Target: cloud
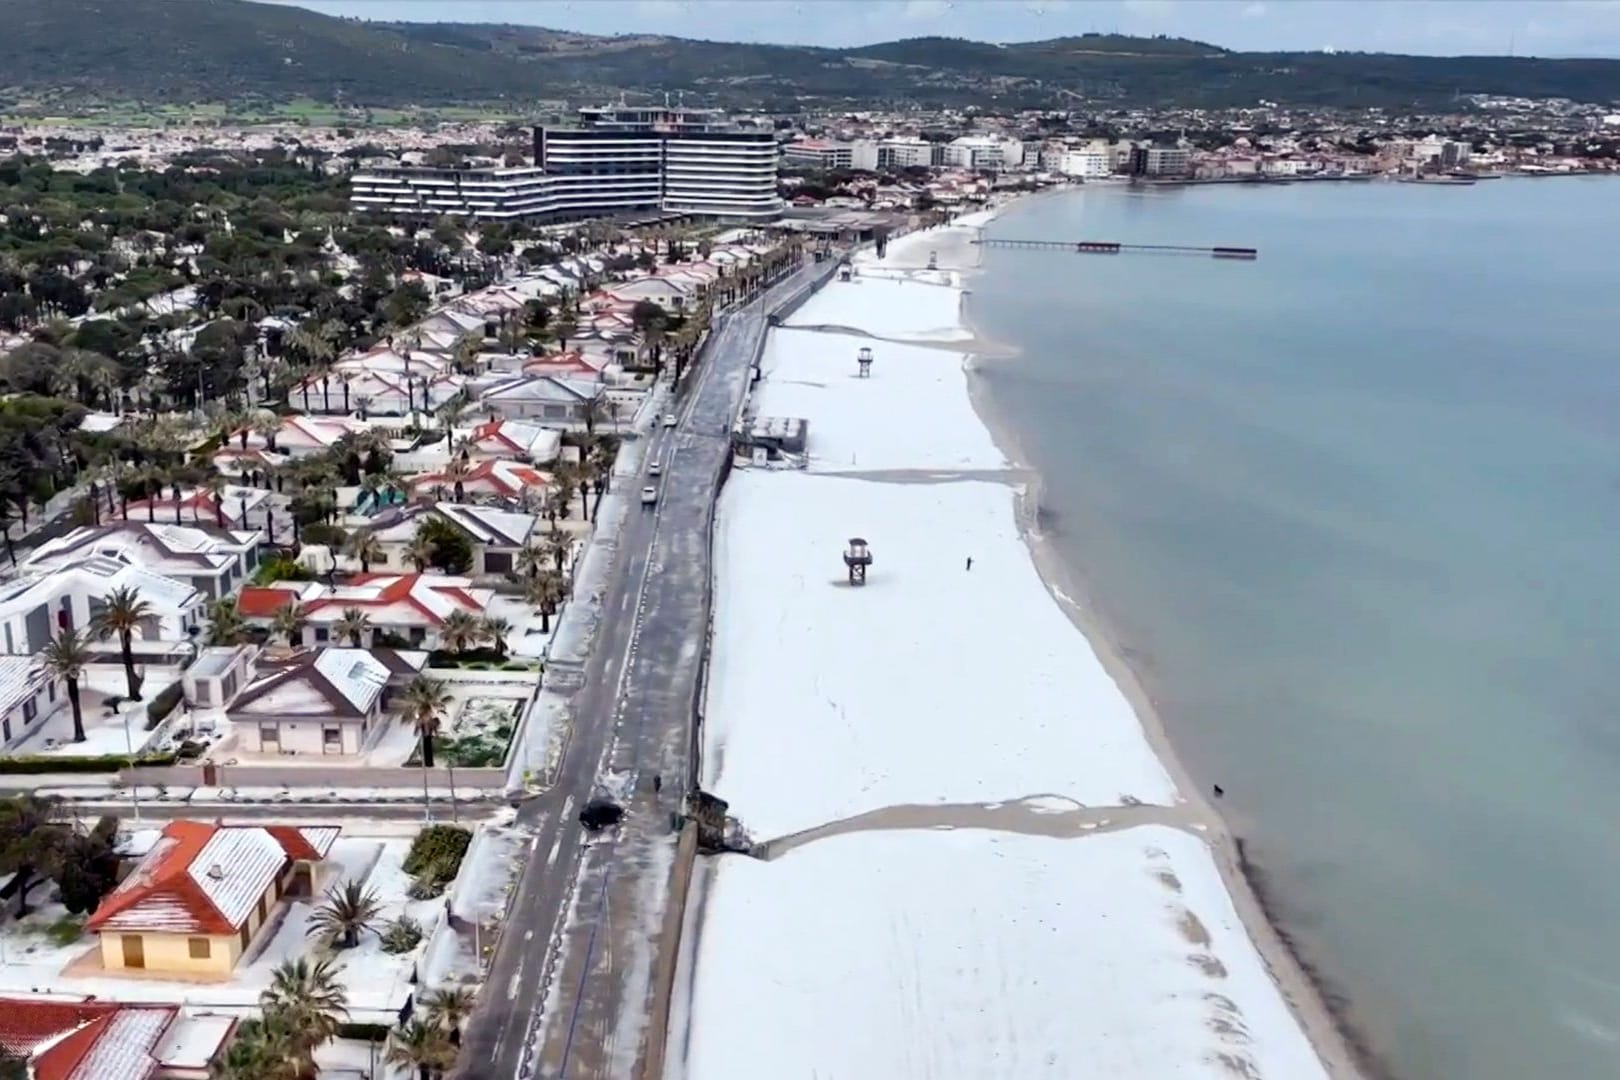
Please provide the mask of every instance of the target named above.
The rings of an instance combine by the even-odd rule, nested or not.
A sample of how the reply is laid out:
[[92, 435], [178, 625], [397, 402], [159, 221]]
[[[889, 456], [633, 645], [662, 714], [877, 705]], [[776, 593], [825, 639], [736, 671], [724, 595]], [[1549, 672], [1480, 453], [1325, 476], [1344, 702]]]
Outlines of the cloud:
[[1248, 19], [1256, 19], [1263, 18], [1267, 12], [1267, 4], [1261, 0], [1256, 0], [1242, 8], [1240, 13], [1241, 17]]
[[952, 5], [948, 0], [908, 0], [902, 11], [902, 17], [911, 21], [930, 21], [945, 15], [950, 9]]

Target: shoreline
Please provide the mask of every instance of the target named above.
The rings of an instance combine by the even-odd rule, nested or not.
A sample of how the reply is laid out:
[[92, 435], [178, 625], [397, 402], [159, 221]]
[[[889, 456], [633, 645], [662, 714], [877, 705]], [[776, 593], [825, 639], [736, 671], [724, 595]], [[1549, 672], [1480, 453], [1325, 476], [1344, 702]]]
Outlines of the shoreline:
[[[1121, 651], [1096, 610], [1082, 572], [1065, 561], [1040, 531], [1038, 517], [1043, 477], [1031, 463], [1009, 418], [996, 411], [986, 380], [979, 376], [984, 364], [1014, 360], [1021, 352], [1014, 346], [988, 339], [974, 324], [969, 312], [970, 279], [983, 271], [982, 249], [965, 244], [974, 256], [969, 264], [950, 268], [959, 275], [963, 290], [960, 323], [971, 336], [963, 347], [968, 355], [963, 371], [973, 411], [1013, 469], [1027, 479], [1013, 490], [1018, 532], [1044, 586], [1085, 639], [1132, 709], [1145, 738], [1171, 777], [1188, 818], [1184, 828], [1198, 836], [1210, 850], [1234, 906], [1273, 983], [1332, 1077], [1366, 1077], [1370, 1051], [1360, 1043], [1345, 1019], [1330, 1006], [1324, 989], [1272, 918], [1245, 854], [1242, 840], [1195, 782], [1176, 752], [1162, 718], [1142, 678]], [[969, 224], [952, 222], [939, 230], [966, 229], [979, 233], [1009, 207], [1063, 193], [1054, 191], [1010, 200], [983, 212], [982, 220]]]

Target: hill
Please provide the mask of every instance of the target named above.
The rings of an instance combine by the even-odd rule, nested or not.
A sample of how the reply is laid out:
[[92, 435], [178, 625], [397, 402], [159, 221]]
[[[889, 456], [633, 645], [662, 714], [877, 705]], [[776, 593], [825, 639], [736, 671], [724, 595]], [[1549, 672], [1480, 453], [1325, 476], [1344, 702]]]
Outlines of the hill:
[[312, 99], [369, 105], [594, 100], [623, 91], [686, 93], [689, 100], [781, 110], [860, 104], [1071, 106], [1078, 101], [1215, 107], [1251, 105], [1262, 99], [1296, 104], [1400, 107], [1441, 105], [1460, 92], [1568, 98], [1597, 102], [1620, 100], [1620, 61], [1481, 57], [1440, 58], [1384, 54], [1242, 53], [1195, 41], [1093, 34], [1006, 45], [933, 37], [841, 49], [717, 42], [648, 35], [604, 37], [514, 25], [374, 23], [328, 17], [298, 8], [236, 0], [0, 0], [7, 28], [7, 59], [0, 71], [0, 99], [134, 100], [168, 102]]

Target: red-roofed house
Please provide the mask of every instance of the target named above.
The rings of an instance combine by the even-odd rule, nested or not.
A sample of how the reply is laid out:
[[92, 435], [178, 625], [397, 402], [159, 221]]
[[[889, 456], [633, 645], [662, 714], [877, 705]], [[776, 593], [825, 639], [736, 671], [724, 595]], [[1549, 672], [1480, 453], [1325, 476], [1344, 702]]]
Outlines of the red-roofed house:
[[246, 621], [268, 626], [278, 611], [296, 600], [307, 615], [302, 644], [351, 644], [334, 640], [333, 626], [352, 607], [366, 614], [372, 628], [363, 635], [362, 645], [371, 646], [378, 632], [390, 632], [416, 646], [435, 648], [439, 644], [438, 631], [450, 613], [459, 610], [483, 618], [494, 595], [492, 590], [472, 587], [470, 579], [436, 574], [394, 574], [376, 573], [352, 575], [344, 585], [330, 586], [322, 582], [281, 582], [268, 586], [243, 588], [238, 598], [238, 611]]
[[107, 971], [134, 969], [193, 974], [228, 975], [284, 896], [312, 894], [316, 864], [325, 857], [341, 830], [335, 826], [225, 826], [178, 819], [166, 825], [159, 840], [87, 920], [86, 929], [99, 935], [102, 964]]
[[456, 442], [456, 449], [478, 458], [491, 458], [524, 459], [531, 463], [540, 464], [555, 460], [560, 450], [561, 433], [555, 429], [514, 420], [494, 419], [476, 426], [461, 440]]
[[0, 1047], [25, 1062], [32, 1080], [205, 1080], [237, 1026], [235, 1018], [218, 1015], [184, 1016], [175, 1005], [121, 1005], [113, 1002], [52, 1000], [37, 998], [0, 998]]
[[39, 1080], [204, 1080], [235, 1028], [236, 1020], [227, 1016], [185, 1016], [173, 1005], [121, 1005], [113, 1002], [52, 1000], [36, 998], [0, 998], [0, 1046], [27, 1065], [27, 1076]]
[[517, 461], [491, 458], [473, 463], [459, 478], [448, 469], [421, 473], [409, 478], [409, 484], [416, 492], [433, 492], [443, 487], [446, 496], [453, 496], [457, 502], [465, 502], [478, 496], [522, 502], [526, 494], [534, 499], [544, 498], [549, 478], [538, 469]]

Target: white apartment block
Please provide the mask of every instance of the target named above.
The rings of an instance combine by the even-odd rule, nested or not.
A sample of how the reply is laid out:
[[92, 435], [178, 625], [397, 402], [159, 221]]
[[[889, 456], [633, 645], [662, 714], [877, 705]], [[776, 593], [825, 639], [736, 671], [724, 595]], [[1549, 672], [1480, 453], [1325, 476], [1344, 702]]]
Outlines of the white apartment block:
[[918, 139], [891, 139], [880, 142], [877, 147], [878, 167], [897, 169], [912, 167], [931, 167], [942, 163], [943, 158], [941, 145]]
[[817, 140], [802, 140], [787, 144], [783, 149], [783, 163], [803, 168], [825, 170], [853, 168], [854, 153], [852, 144]]
[[355, 208], [415, 216], [455, 215], [497, 220], [525, 217], [572, 219], [649, 211], [741, 220], [771, 220], [780, 214], [783, 204], [776, 191], [780, 147], [773, 129], [741, 126], [710, 110], [622, 107], [581, 109], [577, 128], [535, 128], [533, 166], [454, 169], [395, 167], [368, 170], [351, 178], [351, 203]]

